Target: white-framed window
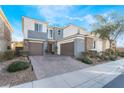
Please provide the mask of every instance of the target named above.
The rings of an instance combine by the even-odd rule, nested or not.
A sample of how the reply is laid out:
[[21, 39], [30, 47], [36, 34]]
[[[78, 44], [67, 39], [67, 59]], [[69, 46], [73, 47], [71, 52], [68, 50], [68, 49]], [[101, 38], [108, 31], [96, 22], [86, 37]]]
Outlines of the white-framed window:
[[35, 23], [35, 31], [40, 32], [42, 32], [42, 25], [40, 24]]
[[94, 41], [93, 43], [93, 47], [95, 50], [96, 46], [96, 41]]
[[58, 35], [60, 35], [61, 34], [61, 30], [58, 30]]
[[53, 37], [53, 30], [50, 30], [50, 37]]

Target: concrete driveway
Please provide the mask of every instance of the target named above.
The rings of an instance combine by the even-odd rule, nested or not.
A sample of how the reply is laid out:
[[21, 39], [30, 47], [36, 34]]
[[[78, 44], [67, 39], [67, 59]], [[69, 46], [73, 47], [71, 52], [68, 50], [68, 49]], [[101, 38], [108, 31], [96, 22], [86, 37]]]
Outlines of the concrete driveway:
[[[13, 87], [16, 88], [103, 88], [101, 87], [109, 88], [124, 88], [124, 83], [123, 85], [124, 79], [124, 74], [123, 76], [124, 70], [124, 59], [120, 59], [122, 60], [113, 61], [102, 64], [96, 65], [97, 66], [92, 66], [88, 68], [78, 70], [71, 72], [58, 75], [51, 77], [50, 77], [43, 79], [34, 81], [27, 83], [26, 83], [19, 85]], [[4, 87], [9, 87], [7, 86], [6, 86]]]
[[66, 56], [49, 55], [48, 55], [44, 56], [31, 56], [30, 58], [35, 72], [37, 79], [42, 79], [44, 78], [53, 76], [69, 72], [75, 71], [81, 69], [83, 69], [89, 67], [89, 65], [82, 63], [70, 57]]

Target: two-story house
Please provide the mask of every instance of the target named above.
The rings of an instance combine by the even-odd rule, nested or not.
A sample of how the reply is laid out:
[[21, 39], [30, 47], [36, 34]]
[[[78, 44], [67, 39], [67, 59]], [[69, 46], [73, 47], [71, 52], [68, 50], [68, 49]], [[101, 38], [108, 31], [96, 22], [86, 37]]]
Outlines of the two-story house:
[[89, 50], [94, 50], [99, 51], [97, 52], [103, 51], [107, 48], [108, 45], [106, 40], [99, 39], [98, 37], [93, 35], [89, 32], [82, 28], [71, 24], [65, 27], [49, 27], [47, 22], [44, 22], [37, 20], [26, 17], [23, 17], [22, 22], [23, 31], [24, 35], [24, 42], [25, 50], [29, 51], [31, 55], [43, 55], [51, 53], [52, 54], [64, 55], [69, 56], [73, 56], [77, 57], [81, 54], [79, 53], [85, 52]]
[[47, 47], [46, 44], [47, 46], [47, 41], [48, 37], [47, 39], [48, 34], [47, 33], [48, 23], [46, 22], [44, 22], [37, 20], [26, 17], [23, 17], [22, 20], [22, 29], [24, 36], [24, 48], [25, 50], [30, 52], [31, 55], [43, 55], [45, 52]]
[[13, 32], [13, 30], [10, 24], [9, 23], [9, 22], [3, 12], [1, 8], [0, 9], [0, 52], [3, 52], [7, 50], [7, 49], [11, 49], [11, 32]]

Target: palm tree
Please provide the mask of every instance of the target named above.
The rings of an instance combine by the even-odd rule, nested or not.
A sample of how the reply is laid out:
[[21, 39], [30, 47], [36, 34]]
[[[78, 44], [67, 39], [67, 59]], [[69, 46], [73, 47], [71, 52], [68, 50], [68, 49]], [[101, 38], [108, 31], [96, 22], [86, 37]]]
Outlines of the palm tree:
[[106, 17], [102, 15], [99, 15], [95, 16], [96, 20], [96, 23], [92, 25], [93, 27], [93, 32], [96, 32], [94, 33], [99, 35], [99, 38], [103, 39], [107, 39], [109, 42], [109, 46], [110, 44], [109, 48], [111, 48], [112, 42], [115, 41], [116, 41], [117, 37], [123, 33], [124, 31], [124, 17], [120, 16], [122, 17], [115, 15], [117, 14], [111, 14]]

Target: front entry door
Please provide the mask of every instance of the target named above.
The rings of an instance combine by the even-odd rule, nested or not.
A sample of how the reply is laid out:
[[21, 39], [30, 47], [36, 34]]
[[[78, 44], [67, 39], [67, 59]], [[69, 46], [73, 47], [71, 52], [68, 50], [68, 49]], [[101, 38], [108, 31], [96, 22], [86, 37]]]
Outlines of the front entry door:
[[52, 44], [49, 44], [48, 47], [48, 52], [51, 53], [52, 53]]

